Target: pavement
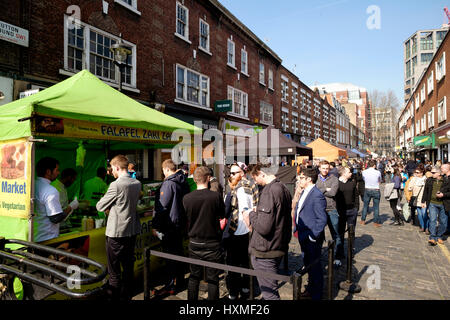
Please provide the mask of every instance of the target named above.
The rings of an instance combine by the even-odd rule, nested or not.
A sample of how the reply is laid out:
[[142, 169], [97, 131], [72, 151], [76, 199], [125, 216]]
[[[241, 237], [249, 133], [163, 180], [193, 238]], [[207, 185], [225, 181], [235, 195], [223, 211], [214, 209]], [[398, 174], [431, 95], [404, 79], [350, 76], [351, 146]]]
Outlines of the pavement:
[[[428, 236], [419, 230], [419, 226], [413, 226], [409, 223], [402, 226], [388, 225], [392, 222], [393, 214], [388, 202], [383, 197], [383, 190], [380, 205], [380, 217], [383, 225], [377, 229], [372, 222], [373, 214], [370, 210], [364, 226], [359, 224], [359, 215], [355, 235], [355, 253], [352, 272], [352, 282], [361, 286], [361, 292], [352, 294], [339, 288], [339, 283], [346, 280], [347, 268], [347, 262], [343, 260], [340, 268], [333, 267], [334, 276], [332, 290], [332, 300], [450, 300], [450, 240], [433, 247], [428, 244]], [[292, 273], [303, 265], [300, 247], [296, 238], [293, 237], [290, 244], [288, 262], [289, 272]], [[328, 280], [328, 260], [325, 240], [321, 262], [324, 272], [324, 293], [323, 298], [327, 300]], [[291, 283], [279, 283], [279, 292], [282, 300], [293, 300], [293, 288]], [[163, 300], [187, 300], [187, 289], [172, 296], [162, 297]], [[220, 299], [226, 299], [227, 292], [223, 273], [220, 278]], [[206, 284], [202, 282], [200, 289], [199, 300], [206, 299]], [[139, 293], [133, 300], [143, 300], [143, 293]], [[326, 227], [326, 240], [332, 239], [327, 226]], [[307, 274], [302, 279], [303, 285], [307, 283]], [[345, 243], [345, 252], [347, 252], [347, 237]], [[255, 300], [261, 299], [260, 294]], [[363, 207], [361, 202], [360, 211]]]

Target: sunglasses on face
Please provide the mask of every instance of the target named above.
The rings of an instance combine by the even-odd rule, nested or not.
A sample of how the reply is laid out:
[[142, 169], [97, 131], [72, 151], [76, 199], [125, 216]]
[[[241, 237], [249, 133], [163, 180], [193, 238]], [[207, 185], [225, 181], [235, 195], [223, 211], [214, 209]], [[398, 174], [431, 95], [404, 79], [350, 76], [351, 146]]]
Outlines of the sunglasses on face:
[[430, 172], [433, 174], [439, 173], [437, 172]]
[[230, 175], [233, 176], [241, 172], [231, 172]]

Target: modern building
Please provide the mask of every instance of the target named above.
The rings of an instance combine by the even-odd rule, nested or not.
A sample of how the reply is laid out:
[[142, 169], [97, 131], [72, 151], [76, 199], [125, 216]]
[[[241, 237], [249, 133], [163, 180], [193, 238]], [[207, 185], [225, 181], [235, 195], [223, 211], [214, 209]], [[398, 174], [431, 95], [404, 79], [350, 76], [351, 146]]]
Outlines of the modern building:
[[371, 132], [372, 128], [371, 119], [371, 105], [367, 91], [364, 87], [359, 87], [350, 83], [332, 83], [326, 84], [312, 86], [313, 90], [317, 89], [321, 92], [330, 93], [335, 97], [340, 104], [344, 106], [348, 104], [357, 104], [357, 114], [361, 121], [357, 125], [359, 130], [363, 131], [365, 138], [364, 145], [371, 145]]
[[450, 140], [450, 111], [447, 107], [447, 98], [450, 97], [450, 81], [446, 74], [447, 67], [450, 63], [449, 59], [450, 53], [450, 38], [448, 32], [436, 52], [430, 60], [430, 63], [416, 83], [415, 89], [411, 92], [411, 96], [402, 110], [400, 114], [398, 128], [398, 141], [403, 151], [407, 153], [409, 157], [414, 157], [424, 160], [429, 160], [433, 161], [440, 160], [444, 162], [449, 161], [448, 152]]
[[408, 101], [418, 82], [423, 73], [427, 68], [432, 58], [442, 42], [448, 30], [449, 26], [444, 24], [440, 29], [436, 29], [418, 30], [405, 41], [404, 42], [404, 73], [405, 76], [404, 81], [404, 99], [405, 103]]

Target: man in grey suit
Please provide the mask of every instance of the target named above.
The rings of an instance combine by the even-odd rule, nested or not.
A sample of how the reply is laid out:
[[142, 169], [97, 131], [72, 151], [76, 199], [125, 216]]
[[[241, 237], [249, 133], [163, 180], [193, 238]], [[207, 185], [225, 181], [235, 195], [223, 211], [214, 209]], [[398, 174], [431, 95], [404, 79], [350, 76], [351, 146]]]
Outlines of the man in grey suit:
[[[138, 214], [136, 210], [141, 190], [141, 183], [136, 179], [131, 178], [128, 173], [128, 159], [122, 155], [118, 155], [111, 160], [112, 172], [116, 180], [111, 183], [106, 193], [99, 201], [96, 206], [98, 211], [107, 212], [109, 211], [106, 230], [106, 248], [108, 264], [109, 284], [108, 293], [114, 301], [120, 298], [127, 300], [131, 299], [131, 292], [134, 273], [134, 252], [136, 237], [140, 232], [141, 225]], [[121, 273], [121, 265], [123, 269]]]

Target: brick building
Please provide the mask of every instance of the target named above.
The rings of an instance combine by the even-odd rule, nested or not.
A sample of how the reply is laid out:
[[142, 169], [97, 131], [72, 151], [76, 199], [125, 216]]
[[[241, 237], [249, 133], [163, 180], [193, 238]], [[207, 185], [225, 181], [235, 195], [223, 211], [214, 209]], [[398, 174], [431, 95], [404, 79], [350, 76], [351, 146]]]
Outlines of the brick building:
[[450, 116], [447, 106], [447, 98], [450, 94], [450, 82], [446, 76], [446, 66], [449, 65], [450, 40], [448, 32], [439, 48], [433, 56], [428, 67], [424, 72], [418, 81], [415, 89], [411, 94], [410, 98], [400, 113], [400, 120], [398, 126], [398, 137], [399, 145], [407, 152], [409, 156], [431, 161], [442, 160], [443, 162], [448, 161], [448, 149], [450, 141], [450, 124], [448, 120]]

